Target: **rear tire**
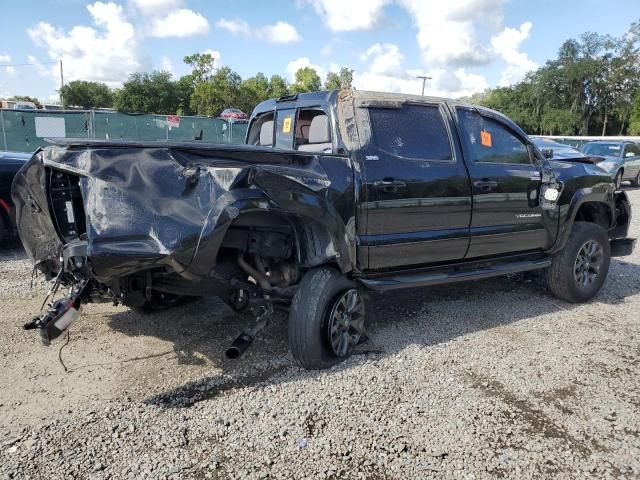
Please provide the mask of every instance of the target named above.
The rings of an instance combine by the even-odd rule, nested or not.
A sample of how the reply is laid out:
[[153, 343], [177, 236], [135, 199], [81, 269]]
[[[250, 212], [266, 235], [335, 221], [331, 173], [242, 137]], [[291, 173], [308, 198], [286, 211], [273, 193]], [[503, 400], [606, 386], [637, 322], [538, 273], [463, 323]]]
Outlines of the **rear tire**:
[[610, 263], [610, 246], [607, 235], [603, 228], [596, 224], [585, 222], [575, 222], [568, 240], [563, 250], [556, 254], [552, 260], [552, 264], [546, 271], [547, 284], [551, 292], [557, 297], [568, 302], [575, 303], [586, 302], [595, 296], [601, 288], [606, 278]]
[[634, 179], [631, 180], [631, 186], [635, 187], [639, 187], [640, 185], [640, 171], [639, 171]]
[[365, 311], [364, 298], [358, 290], [356, 283], [332, 268], [320, 267], [308, 271], [302, 279], [292, 302], [289, 315], [288, 328], [289, 345], [294, 358], [299, 365], [307, 369], [322, 369], [330, 367], [348, 358], [357, 344], [365, 338]]

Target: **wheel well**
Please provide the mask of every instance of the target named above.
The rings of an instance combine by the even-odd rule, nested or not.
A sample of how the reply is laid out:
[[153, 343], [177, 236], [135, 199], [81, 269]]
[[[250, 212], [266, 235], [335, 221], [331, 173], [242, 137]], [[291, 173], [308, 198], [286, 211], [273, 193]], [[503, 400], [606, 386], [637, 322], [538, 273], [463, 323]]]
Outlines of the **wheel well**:
[[612, 223], [611, 213], [609, 207], [605, 204], [601, 202], [586, 202], [580, 206], [574, 220], [578, 221], [594, 223], [599, 225], [606, 231], [611, 227]]
[[303, 268], [308, 268], [323, 264], [336, 263], [337, 252], [333, 238], [323, 225], [312, 219], [274, 212], [248, 212], [240, 215], [230, 226], [222, 242], [222, 248], [230, 248], [252, 253], [256, 253], [268, 257], [294, 260], [297, 265]]

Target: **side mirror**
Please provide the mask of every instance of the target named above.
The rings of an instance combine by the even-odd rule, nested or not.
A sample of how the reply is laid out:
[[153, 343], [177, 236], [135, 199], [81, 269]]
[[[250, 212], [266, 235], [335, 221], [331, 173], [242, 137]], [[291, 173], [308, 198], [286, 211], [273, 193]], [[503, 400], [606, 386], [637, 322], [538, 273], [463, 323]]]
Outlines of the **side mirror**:
[[633, 157], [636, 155], [632, 152], [628, 152], [625, 154], [625, 158], [628, 158]]
[[553, 149], [547, 148], [543, 149], [541, 149], [541, 152], [545, 159], [551, 159], [553, 156]]

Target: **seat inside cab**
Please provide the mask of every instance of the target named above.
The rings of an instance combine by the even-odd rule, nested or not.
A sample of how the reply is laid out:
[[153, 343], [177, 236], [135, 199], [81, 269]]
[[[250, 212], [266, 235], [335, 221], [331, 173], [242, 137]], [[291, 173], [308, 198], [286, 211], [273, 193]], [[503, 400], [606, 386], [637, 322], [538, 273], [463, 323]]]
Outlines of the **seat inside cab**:
[[331, 152], [332, 148], [329, 118], [325, 113], [315, 110], [301, 110], [299, 114], [296, 139], [296, 150], [310, 152]]

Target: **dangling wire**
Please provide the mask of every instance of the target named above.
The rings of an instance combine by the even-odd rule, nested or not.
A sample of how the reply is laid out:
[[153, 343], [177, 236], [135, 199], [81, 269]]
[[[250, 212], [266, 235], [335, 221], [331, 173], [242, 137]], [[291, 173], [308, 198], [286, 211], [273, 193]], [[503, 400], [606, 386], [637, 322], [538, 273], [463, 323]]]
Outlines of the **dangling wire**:
[[70, 333], [67, 329], [67, 337], [66, 341], [60, 348], [58, 354], [58, 359], [63, 368], [66, 374], [67, 372], [68, 374], [68, 370], [62, 359], [62, 352], [63, 348], [67, 346], [69, 344], [70, 340]]
[[43, 310], [45, 305], [46, 305], [47, 301], [51, 296], [55, 296], [56, 293], [61, 283], [62, 277], [62, 269], [61, 269], [56, 278], [54, 284], [50, 289], [45, 297], [40, 310]]

